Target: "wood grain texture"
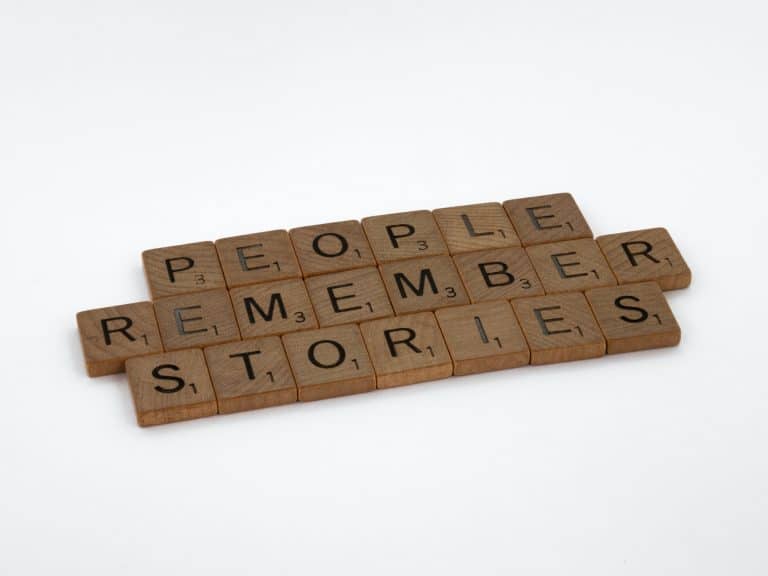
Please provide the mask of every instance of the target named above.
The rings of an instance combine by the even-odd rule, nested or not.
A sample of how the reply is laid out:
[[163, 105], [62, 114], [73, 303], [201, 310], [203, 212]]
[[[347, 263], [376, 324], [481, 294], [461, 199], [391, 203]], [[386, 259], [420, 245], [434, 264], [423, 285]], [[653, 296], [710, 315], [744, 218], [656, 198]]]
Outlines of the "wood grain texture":
[[463, 375], [519, 367], [530, 363], [530, 351], [511, 306], [508, 301], [495, 301], [437, 310], [435, 314], [454, 364], [454, 375]]
[[142, 252], [145, 274], [153, 300], [154, 299], [182, 294], [226, 287], [226, 283], [213, 242], [199, 242], [149, 250]]
[[152, 302], [138, 302], [78, 312], [76, 318], [88, 376], [94, 377], [123, 372], [125, 368], [125, 362], [128, 358], [162, 352], [163, 348]]
[[310, 401], [370, 391], [376, 389], [376, 380], [372, 365], [357, 325], [348, 324], [340, 326], [292, 333], [282, 336], [283, 344], [298, 387], [299, 401]]
[[522, 245], [504, 209], [500, 203], [482, 203], [433, 210], [433, 214], [451, 254], [455, 254], [477, 250], [509, 247]]
[[291, 403], [298, 401], [297, 388], [280, 339], [277, 335], [208, 347], [204, 349], [205, 356], [212, 383], [215, 391], [220, 415]]
[[467, 304], [469, 300], [452, 258], [446, 255], [397, 261], [380, 265], [382, 278], [394, 310], [397, 315], [423, 311], [427, 311], [449, 306]]
[[571, 194], [567, 193], [553, 194], [509, 200], [503, 204], [524, 247], [538, 244], [593, 237], [592, 232], [582, 213]]
[[361, 226], [357, 220], [345, 221], [311, 226], [295, 228], [290, 231], [290, 236], [304, 277], [320, 274], [336, 272], [375, 265], [376, 261]]
[[185, 348], [200, 347], [232, 341], [241, 339], [227, 290], [221, 289], [187, 294], [160, 299], [154, 302], [155, 314], [165, 350], [177, 350]]
[[323, 327], [355, 322], [359, 322], [394, 315], [391, 305], [377, 267], [368, 267], [336, 273], [316, 276], [306, 279], [309, 295], [317, 315], [319, 323]]
[[270, 335], [280, 335], [288, 332], [318, 328], [318, 323], [303, 280], [299, 279], [288, 279], [234, 288], [230, 290], [230, 296], [242, 338], [251, 338]]
[[670, 290], [686, 288], [691, 284], [691, 272], [666, 228], [652, 228], [602, 236], [597, 238], [597, 242], [618, 280], [619, 284], [626, 284], [635, 282], [656, 281], [663, 290]]
[[126, 363], [126, 369], [139, 425], [144, 426], [163, 424], [214, 415], [217, 413], [217, 403], [202, 351], [198, 349], [170, 352], [156, 355], [131, 358]]
[[513, 300], [512, 305], [531, 352], [531, 364], [536, 365], [578, 360], [603, 356], [606, 350], [605, 340], [583, 293], [569, 293]]
[[215, 245], [227, 284], [230, 288], [245, 285], [301, 277], [301, 271], [287, 230], [275, 230], [260, 233], [224, 238], [216, 241]]
[[383, 263], [412, 258], [423, 257], [448, 254], [448, 249], [432, 213], [426, 210], [422, 210], [367, 217], [362, 220], [362, 225], [378, 262]]
[[616, 280], [596, 242], [591, 239], [583, 239], [533, 246], [526, 248], [532, 264], [544, 287], [546, 294], [553, 294], [578, 291], [604, 286], [617, 285]]
[[524, 248], [514, 247], [459, 254], [453, 256], [457, 269], [472, 302], [480, 302], [498, 300], [507, 300], [545, 294], [544, 289]]
[[621, 353], [676, 345], [680, 342], [681, 331], [661, 289], [655, 281], [589, 290], [585, 294], [606, 340], [608, 354]]
[[453, 371], [452, 361], [433, 313], [424, 312], [390, 318], [386, 318], [362, 323], [360, 329], [374, 367], [378, 388], [387, 388], [450, 377]]

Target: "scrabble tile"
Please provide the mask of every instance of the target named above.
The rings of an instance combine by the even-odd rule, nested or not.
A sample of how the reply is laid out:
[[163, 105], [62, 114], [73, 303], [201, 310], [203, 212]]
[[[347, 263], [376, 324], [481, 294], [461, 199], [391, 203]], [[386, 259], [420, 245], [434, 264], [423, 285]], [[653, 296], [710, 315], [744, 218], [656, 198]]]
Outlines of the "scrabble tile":
[[205, 356], [218, 404], [219, 414], [225, 414], [297, 402], [297, 389], [280, 339], [277, 335], [208, 347], [204, 349]]
[[448, 249], [435, 220], [431, 212], [426, 210], [367, 217], [362, 220], [362, 225], [378, 262], [382, 263], [411, 258], [448, 254]]
[[681, 337], [681, 331], [661, 289], [655, 281], [589, 290], [585, 294], [606, 340], [608, 354], [619, 353], [678, 345]]
[[92, 377], [101, 376], [125, 371], [125, 361], [132, 357], [162, 352], [163, 349], [153, 307], [151, 302], [139, 302], [79, 312], [76, 317], [88, 375]]
[[251, 338], [270, 335], [279, 335], [289, 332], [316, 328], [318, 324], [304, 282], [300, 279], [290, 279], [230, 289], [230, 296], [242, 338]]
[[583, 290], [603, 286], [616, 285], [616, 280], [596, 242], [591, 239], [582, 239], [528, 247], [526, 250], [547, 294], [551, 294]]
[[434, 210], [433, 214], [451, 254], [455, 254], [477, 250], [499, 248], [522, 245], [504, 209], [500, 203], [482, 203]]
[[126, 370], [133, 398], [139, 425], [146, 426], [168, 423], [214, 415], [217, 413], [217, 403], [202, 351], [198, 349], [171, 352], [155, 355], [132, 358], [126, 361]]
[[469, 303], [469, 299], [465, 291], [451, 256], [436, 256], [385, 263], [380, 266], [382, 278], [396, 315], [431, 310], [443, 307]]
[[166, 351], [195, 347], [200, 347], [232, 341], [241, 339], [232, 308], [228, 292], [222, 289], [158, 299], [153, 303], [164, 347]]
[[431, 311], [370, 321], [361, 324], [360, 329], [376, 373], [377, 389], [387, 388], [450, 377], [453, 372], [452, 361], [434, 315]]
[[536, 365], [570, 361], [603, 356], [606, 349], [605, 341], [583, 292], [570, 293], [512, 300], [512, 305], [531, 351], [531, 364]]
[[215, 246], [227, 284], [230, 288], [245, 285], [301, 277], [301, 271], [287, 231], [282, 230], [264, 232], [220, 239], [216, 241]]
[[319, 322], [322, 327], [369, 320], [394, 315], [391, 305], [377, 268], [371, 267], [307, 278], [306, 282], [311, 301], [316, 311]]
[[142, 253], [145, 273], [153, 299], [187, 293], [221, 288], [225, 288], [226, 284], [215, 247], [211, 241], [195, 243], [148, 250]]
[[359, 222], [354, 220], [297, 228], [290, 230], [290, 236], [304, 276], [309, 276], [358, 268], [375, 265], [375, 260], [365, 235]]
[[300, 401], [309, 401], [369, 391], [376, 389], [376, 380], [372, 365], [357, 325], [349, 324], [308, 331], [290, 333], [282, 336], [284, 347], [298, 387], [298, 396]]
[[503, 203], [524, 247], [538, 244], [594, 237], [591, 230], [574, 199], [569, 192], [510, 200]]
[[544, 294], [544, 290], [524, 248], [514, 247], [459, 254], [452, 257], [470, 298], [474, 302], [511, 299]]
[[691, 280], [691, 272], [667, 230], [663, 228], [648, 229], [608, 235], [597, 238], [598, 243], [620, 284], [655, 280], [664, 291], [689, 287]]
[[497, 301], [436, 310], [435, 314], [452, 358], [454, 367], [454, 376], [512, 368], [528, 364], [530, 360], [530, 351], [509, 302]]

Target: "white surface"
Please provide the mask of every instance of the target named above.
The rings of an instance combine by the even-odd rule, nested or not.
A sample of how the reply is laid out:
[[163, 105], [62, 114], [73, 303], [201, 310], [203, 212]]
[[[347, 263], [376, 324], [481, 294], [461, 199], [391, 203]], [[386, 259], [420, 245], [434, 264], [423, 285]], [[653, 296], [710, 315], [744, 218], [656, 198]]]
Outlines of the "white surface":
[[[764, 371], [768, 94], [765, 2], [167, 2], [41, 2], [4, 0], [0, 6], [0, 228], [4, 251], [2, 271], [2, 412], [0, 434], [0, 574], [56, 574], [582, 574], [763, 575], [768, 573], [767, 443], [768, 401]], [[660, 225], [669, 227], [695, 274], [692, 288], [668, 296], [685, 334], [680, 348], [546, 367], [527, 368], [149, 429], [137, 428], [125, 377], [86, 378], [73, 318], [78, 310], [148, 298], [138, 255], [144, 248], [390, 212], [509, 198], [572, 190], [596, 234]]]

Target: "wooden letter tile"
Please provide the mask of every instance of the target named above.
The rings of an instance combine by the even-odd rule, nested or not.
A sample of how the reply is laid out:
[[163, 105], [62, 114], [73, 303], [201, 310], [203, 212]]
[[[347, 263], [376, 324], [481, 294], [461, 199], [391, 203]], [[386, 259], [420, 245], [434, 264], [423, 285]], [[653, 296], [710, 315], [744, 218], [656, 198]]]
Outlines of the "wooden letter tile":
[[530, 351], [510, 304], [504, 300], [437, 310], [435, 314], [453, 360], [455, 376], [511, 368], [529, 364], [530, 360]]
[[298, 387], [298, 396], [300, 401], [308, 401], [370, 391], [376, 389], [376, 378], [358, 327], [355, 323], [339, 326], [292, 333], [282, 336], [284, 347]]
[[569, 361], [604, 356], [606, 348], [605, 341], [588, 303], [583, 293], [577, 292], [513, 300], [512, 305], [531, 351], [531, 364], [536, 365]]
[[585, 294], [606, 339], [608, 354], [619, 353], [678, 345], [680, 340], [681, 331], [658, 284], [654, 282], [648, 282], [589, 290]]
[[357, 220], [346, 221], [291, 229], [290, 236], [303, 273], [304, 277], [320, 274], [341, 271], [375, 265], [375, 261], [369, 245], [361, 226]]
[[204, 352], [213, 386], [216, 394], [220, 414], [231, 413], [297, 402], [297, 389], [280, 338], [276, 336], [262, 338], [224, 344], [205, 348]]
[[469, 303], [469, 299], [465, 291], [451, 256], [436, 256], [434, 257], [413, 259], [393, 262], [381, 265], [381, 275], [396, 314], [404, 314], [413, 312], [433, 310], [438, 308]]
[[220, 239], [215, 244], [227, 284], [230, 288], [245, 285], [301, 277], [301, 272], [287, 231], [283, 230], [272, 231]]
[[616, 280], [596, 242], [591, 239], [584, 239], [533, 246], [526, 249], [533, 265], [542, 283], [547, 294], [551, 294], [584, 290], [597, 287], [616, 285]]
[[376, 258], [379, 263], [412, 258], [447, 254], [448, 250], [446, 245], [431, 212], [426, 210], [367, 217], [362, 220], [362, 224]]
[[318, 324], [303, 281], [299, 278], [239, 287], [230, 290], [232, 303], [242, 337], [247, 338], [270, 335], [280, 335], [287, 332], [317, 328]]
[[455, 255], [453, 259], [472, 302], [478, 302], [496, 300], [508, 300], [521, 297], [544, 295], [544, 290], [538, 277], [532, 266], [527, 253], [524, 248], [503, 248]]
[[148, 250], [142, 254], [146, 276], [153, 299], [187, 293], [226, 287], [225, 281], [214, 244], [210, 242], [195, 243]]
[[648, 229], [601, 236], [597, 240], [620, 284], [655, 280], [663, 290], [679, 289], [688, 287], [691, 281], [691, 272], [668, 232], [665, 228]]
[[320, 325], [324, 327], [390, 316], [394, 314], [377, 268], [370, 267], [308, 278], [306, 282], [310, 297], [317, 314]]
[[375, 371], [378, 388], [386, 388], [449, 377], [453, 371], [452, 361], [433, 313], [425, 312], [371, 321], [359, 325]]
[[504, 209], [500, 203], [483, 203], [456, 207], [437, 209], [433, 213], [451, 254], [487, 249], [520, 246], [520, 241]]
[[125, 371], [125, 362], [128, 358], [162, 352], [163, 349], [153, 307], [151, 302], [134, 303], [79, 312], [76, 317], [88, 375], [92, 377], [116, 373]]
[[156, 355], [131, 358], [126, 363], [126, 369], [131, 389], [139, 425], [144, 426], [162, 424], [214, 415], [217, 413], [217, 404], [202, 351], [197, 349], [177, 351]]
[[232, 308], [228, 292], [222, 289], [183, 295], [160, 299], [154, 302], [155, 311], [165, 350], [175, 350], [223, 343], [241, 339]]
[[592, 232], [571, 194], [567, 193], [554, 194], [511, 200], [504, 202], [504, 206], [515, 228], [523, 246], [593, 237]]

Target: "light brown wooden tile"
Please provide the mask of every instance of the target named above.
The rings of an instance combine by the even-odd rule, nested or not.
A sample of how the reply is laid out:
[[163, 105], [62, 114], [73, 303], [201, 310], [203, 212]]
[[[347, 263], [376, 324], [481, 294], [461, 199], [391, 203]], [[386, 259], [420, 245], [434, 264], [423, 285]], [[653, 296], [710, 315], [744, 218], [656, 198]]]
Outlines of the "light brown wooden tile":
[[544, 290], [525, 250], [519, 248], [506, 248], [460, 254], [453, 256], [454, 261], [472, 302], [503, 300], [540, 295], [544, 295]]
[[436, 256], [385, 263], [380, 266], [382, 278], [396, 315], [431, 310], [443, 307], [470, 303], [451, 256]]
[[495, 301], [437, 310], [435, 314], [444, 337], [454, 364], [454, 376], [518, 367], [530, 363], [530, 351], [509, 302], [505, 301]]
[[448, 254], [448, 249], [431, 212], [426, 210], [422, 210], [369, 217], [362, 220], [362, 224], [377, 261], [381, 263], [411, 258]]
[[597, 240], [620, 284], [655, 280], [664, 291], [689, 287], [691, 280], [691, 272], [667, 230], [662, 227], [601, 236]]
[[220, 239], [216, 241], [215, 245], [227, 284], [230, 288], [245, 285], [301, 277], [301, 271], [287, 230], [275, 230], [264, 232]]
[[338, 222], [297, 228], [290, 230], [290, 236], [304, 276], [308, 276], [341, 271], [375, 265], [375, 260], [365, 235], [359, 222], [354, 220]]
[[453, 365], [442, 335], [432, 312], [420, 313], [376, 320], [360, 324], [360, 329], [374, 367], [378, 388], [386, 388], [445, 378], [452, 375]]
[[92, 377], [101, 376], [125, 371], [125, 362], [128, 358], [162, 352], [163, 348], [151, 301], [133, 303], [84, 311], [77, 313], [77, 322], [88, 375]]
[[226, 287], [224, 276], [220, 266], [217, 253], [213, 242], [200, 242], [148, 250], [142, 253], [145, 272], [151, 294], [153, 299], [187, 293]]
[[313, 305], [316, 311], [319, 323], [323, 327], [368, 320], [394, 315], [389, 299], [377, 268], [371, 267], [311, 277], [306, 280], [307, 288]]
[[185, 348], [200, 347], [232, 341], [241, 339], [232, 308], [228, 292], [222, 289], [176, 296], [155, 300], [154, 307], [160, 332], [165, 350], [177, 350]]
[[680, 339], [681, 331], [661, 289], [656, 282], [648, 282], [620, 286], [594, 289], [585, 293], [594, 314], [606, 339], [608, 354], [619, 353], [678, 345]]
[[270, 335], [279, 335], [289, 332], [316, 328], [318, 323], [305, 286], [301, 279], [290, 279], [239, 287], [230, 290], [231, 300], [242, 338], [251, 338]]
[[216, 395], [220, 415], [224, 414], [256, 409], [296, 402], [298, 398], [296, 386], [280, 339], [277, 335], [207, 347], [204, 351], [211, 379]]
[[357, 324], [348, 324], [340, 326], [292, 333], [282, 336], [284, 347], [298, 387], [299, 401], [309, 401], [369, 391], [376, 389], [376, 378]]
[[509, 247], [522, 245], [501, 203], [487, 203], [459, 206], [434, 210], [433, 214], [451, 254], [455, 254], [477, 250]]
[[585, 238], [592, 238], [592, 232], [571, 194], [567, 193], [553, 194], [509, 200], [503, 204], [515, 228], [523, 246], [528, 246], [545, 243]]
[[617, 284], [616, 280], [596, 242], [591, 239], [583, 239], [533, 246], [526, 248], [532, 264], [544, 287], [545, 293], [550, 294], [577, 291], [581, 291], [592, 288], [613, 285]]
[[512, 305], [531, 351], [531, 364], [536, 365], [570, 361], [603, 356], [606, 349], [605, 341], [583, 292], [570, 293], [512, 300]]
[[132, 358], [126, 361], [126, 371], [131, 389], [139, 425], [146, 426], [162, 424], [214, 415], [217, 413], [217, 404], [202, 351], [198, 349], [171, 352], [155, 355]]

